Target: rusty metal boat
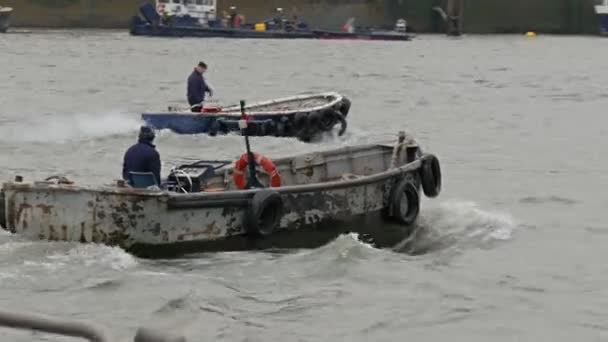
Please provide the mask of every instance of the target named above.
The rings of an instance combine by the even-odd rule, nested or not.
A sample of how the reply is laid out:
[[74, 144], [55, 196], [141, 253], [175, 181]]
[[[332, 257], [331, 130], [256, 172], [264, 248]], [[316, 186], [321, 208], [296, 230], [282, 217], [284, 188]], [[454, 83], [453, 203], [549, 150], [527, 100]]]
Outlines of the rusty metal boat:
[[[0, 193], [0, 224], [10, 232], [34, 239], [117, 245], [136, 255], [144, 257], [171, 257], [187, 253], [226, 250], [240, 250], [277, 247], [296, 248], [320, 245], [339, 234], [346, 232], [382, 233], [385, 224], [367, 225], [361, 220], [371, 216], [395, 222], [407, 235], [418, 217], [422, 191], [428, 198], [439, 195], [441, 188], [441, 173], [438, 159], [434, 155], [423, 153], [413, 137], [400, 133], [398, 141], [345, 147], [274, 160], [278, 174], [269, 175], [261, 169], [255, 170], [262, 187], [242, 190], [236, 185], [237, 169], [233, 161], [204, 161], [175, 167], [162, 187], [132, 188], [120, 180], [109, 186], [93, 187], [77, 185], [61, 177], [40, 182], [24, 182], [21, 177], [3, 184]], [[274, 182], [280, 174], [280, 184]]]

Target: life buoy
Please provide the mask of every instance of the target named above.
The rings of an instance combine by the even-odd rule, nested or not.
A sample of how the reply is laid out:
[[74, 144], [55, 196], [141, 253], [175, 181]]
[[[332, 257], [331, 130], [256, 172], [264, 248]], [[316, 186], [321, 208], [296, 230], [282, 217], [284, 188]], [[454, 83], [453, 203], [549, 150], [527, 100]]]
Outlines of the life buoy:
[[[257, 153], [253, 153], [254, 157], [254, 162], [263, 168], [265, 172], [269, 175], [270, 179], [270, 187], [281, 187], [281, 178], [278, 172], [274, 163], [268, 158], [261, 155]], [[235, 164], [233, 172], [233, 178], [234, 182], [238, 189], [245, 189], [247, 185], [247, 180], [245, 175], [245, 171], [248, 166], [249, 162], [249, 157], [247, 153], [244, 153], [241, 157]]]

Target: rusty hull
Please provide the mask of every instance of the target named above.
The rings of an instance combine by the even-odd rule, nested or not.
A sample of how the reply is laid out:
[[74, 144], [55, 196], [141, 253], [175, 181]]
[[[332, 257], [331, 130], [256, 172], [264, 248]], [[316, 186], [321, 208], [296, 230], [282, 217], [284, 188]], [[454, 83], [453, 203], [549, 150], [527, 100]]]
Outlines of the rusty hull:
[[[28, 183], [12, 182], [3, 184], [6, 214], [6, 230], [34, 239], [57, 241], [71, 241], [117, 245], [127, 249], [136, 244], [151, 246], [197, 241], [211, 241], [244, 234], [242, 219], [252, 197], [257, 190], [235, 190], [231, 188], [231, 166], [217, 175], [216, 183], [224, 184], [227, 191], [180, 194], [163, 191], [140, 190], [110, 186], [93, 188], [43, 182]], [[395, 180], [403, 176], [411, 177], [419, 187], [418, 169], [421, 164], [421, 158], [408, 164], [401, 155], [395, 168], [390, 169], [392, 147], [377, 145], [310, 154], [277, 160], [276, 163], [286, 186], [274, 189], [282, 196], [285, 208], [280, 230], [293, 230], [332, 219], [339, 219], [379, 211], [387, 205], [388, 192]]]

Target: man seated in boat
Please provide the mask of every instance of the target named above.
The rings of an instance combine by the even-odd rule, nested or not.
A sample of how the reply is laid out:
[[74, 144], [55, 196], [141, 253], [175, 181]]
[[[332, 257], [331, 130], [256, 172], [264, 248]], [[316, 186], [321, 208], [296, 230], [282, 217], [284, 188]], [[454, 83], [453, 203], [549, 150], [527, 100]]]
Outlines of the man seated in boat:
[[130, 172], [148, 172], [153, 174], [158, 186], [161, 181], [160, 175], [161, 171], [161, 165], [160, 156], [153, 143], [155, 136], [154, 130], [151, 128], [146, 126], [142, 126], [139, 133], [138, 142], [129, 148], [124, 155], [122, 175], [124, 180], [128, 182], [130, 181]]
[[203, 62], [199, 62], [191, 74], [188, 78], [187, 83], [187, 98], [192, 112], [201, 112], [206, 92], [211, 98], [213, 95], [213, 91], [207, 84], [203, 76], [207, 69], [207, 65]]

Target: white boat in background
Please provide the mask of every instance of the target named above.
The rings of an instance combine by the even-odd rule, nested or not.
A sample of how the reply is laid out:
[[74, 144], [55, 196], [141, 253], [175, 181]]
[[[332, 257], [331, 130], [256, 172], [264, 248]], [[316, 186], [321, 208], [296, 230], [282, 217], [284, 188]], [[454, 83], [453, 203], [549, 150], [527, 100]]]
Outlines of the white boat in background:
[[600, 29], [600, 33], [603, 35], [608, 35], [608, 0], [598, 0], [596, 5], [595, 7], [595, 11], [598, 17], [599, 21]]
[[4, 33], [7, 31], [10, 24], [10, 20], [13, 10], [11, 7], [4, 7], [0, 6], [0, 33]]

